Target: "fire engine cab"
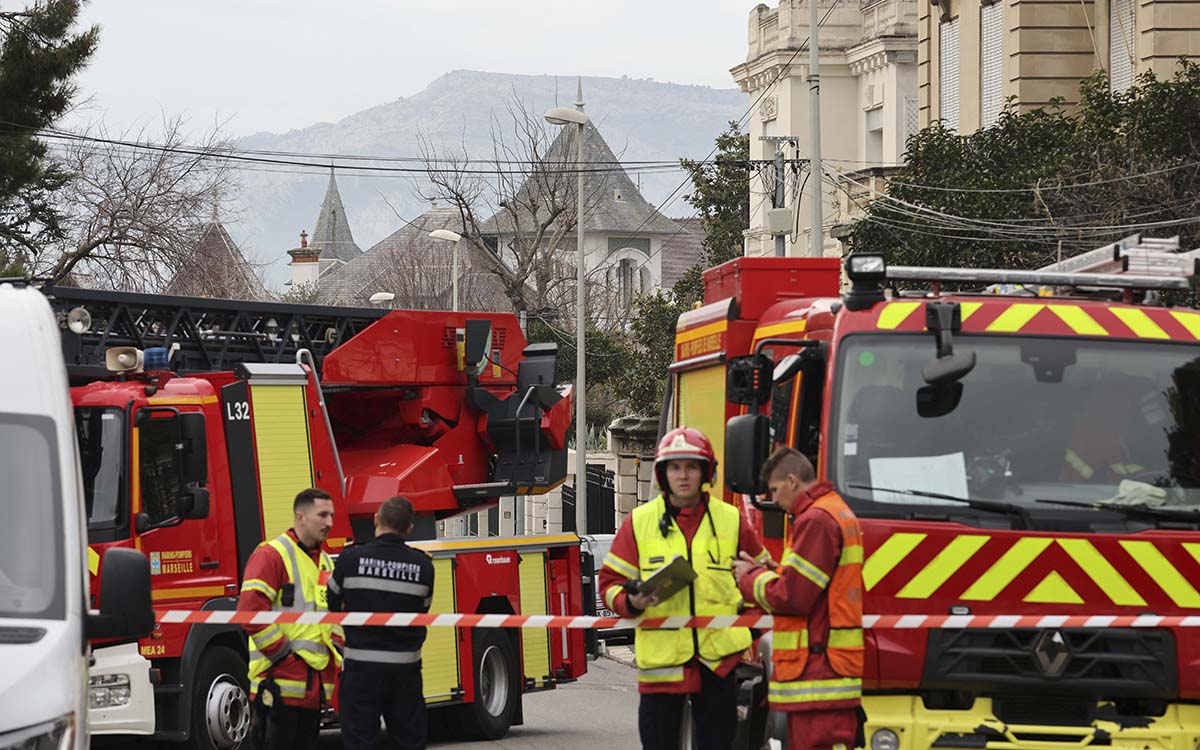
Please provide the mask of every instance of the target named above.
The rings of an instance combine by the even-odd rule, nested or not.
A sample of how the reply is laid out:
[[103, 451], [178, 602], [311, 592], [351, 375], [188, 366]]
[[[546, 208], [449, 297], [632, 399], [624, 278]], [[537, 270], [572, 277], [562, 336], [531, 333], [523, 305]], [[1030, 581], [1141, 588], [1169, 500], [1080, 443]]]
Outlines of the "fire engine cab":
[[[742, 258], [705, 272], [705, 304], [679, 317], [665, 425], [688, 424], [710, 435], [723, 453], [724, 495], [758, 525], [777, 560], [784, 542], [786, 518], [764, 495], [757, 471], [770, 451], [785, 444], [806, 454], [858, 514], [865, 532], [865, 743], [873, 750], [940, 748], [1193, 747], [1200, 728], [1200, 640], [1194, 628], [1171, 626], [1103, 627], [1117, 615], [1200, 616], [1200, 311], [1162, 305], [1161, 295], [1190, 295], [1197, 255], [1130, 239], [1039, 271], [891, 267], [882, 256], [855, 255], [845, 262], [851, 288], [841, 295], [838, 259]], [[751, 747], [757, 747], [766, 723], [762, 689], [750, 694]], [[946, 617], [987, 618], [991, 627], [956, 627]], [[1005, 625], [1021, 615], [1046, 615], [1037, 628]], [[1062, 616], [1082, 616], [1090, 627], [1056, 627]], [[903, 627], [871, 628], [883, 616], [900, 616]]]
[[[350, 309], [138, 295], [76, 289], [45, 289], [59, 317], [77, 426], [87, 511], [90, 573], [98, 577], [106, 548], [137, 548], [150, 559], [153, 603], [158, 610], [234, 610], [245, 563], [258, 544], [291, 528], [293, 497], [310, 485], [329, 491], [338, 510], [329, 543], [334, 552], [352, 540], [369, 541], [374, 511], [390, 495], [405, 494], [419, 513], [413, 539], [433, 557], [438, 579], [431, 612], [581, 615], [580, 543], [575, 535], [436, 541], [435, 521], [494, 503], [498, 497], [546, 492], [565, 479], [572, 390], [554, 383], [554, 345], [527, 345], [514, 315]], [[247, 637], [237, 625], [161, 625], [147, 637], [98, 647], [89, 682], [92, 734], [150, 735], [204, 750], [237, 748], [248, 732]], [[431, 628], [424, 663], [425, 696], [440, 720], [493, 740], [521, 721], [521, 695], [575, 679], [586, 671], [583, 634], [562, 632]]]

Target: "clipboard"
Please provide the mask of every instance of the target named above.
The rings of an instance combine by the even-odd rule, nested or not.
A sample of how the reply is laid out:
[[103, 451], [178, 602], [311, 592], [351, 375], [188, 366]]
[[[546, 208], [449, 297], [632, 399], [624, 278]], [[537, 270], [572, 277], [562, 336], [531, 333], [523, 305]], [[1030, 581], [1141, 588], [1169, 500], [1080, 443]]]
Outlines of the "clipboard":
[[673, 596], [694, 581], [697, 576], [692, 567], [684, 557], [676, 555], [673, 559], [640, 584], [638, 590], [639, 594], [656, 594], [660, 603], [665, 601]]

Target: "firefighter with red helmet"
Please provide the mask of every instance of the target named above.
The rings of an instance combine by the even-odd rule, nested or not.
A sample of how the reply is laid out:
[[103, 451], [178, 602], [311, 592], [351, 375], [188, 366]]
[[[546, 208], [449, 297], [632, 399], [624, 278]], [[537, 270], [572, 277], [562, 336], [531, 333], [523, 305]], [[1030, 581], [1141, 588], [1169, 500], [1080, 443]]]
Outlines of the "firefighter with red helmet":
[[[661, 495], [635, 508], [618, 531], [600, 573], [600, 589], [609, 608], [623, 617], [737, 615], [742, 599], [732, 573], [732, 564], [741, 555], [764, 561], [767, 555], [756, 535], [737, 508], [708, 493], [716, 473], [717, 460], [709, 440], [697, 429], [679, 427], [667, 433], [658, 444], [654, 468]], [[691, 700], [697, 747], [701, 750], [729, 750], [735, 738], [737, 718], [737, 685], [733, 671], [741, 655], [751, 644], [751, 634], [747, 628], [706, 628], [660, 629], [638, 628], [634, 635], [639, 684], [639, 733], [644, 750], [677, 750], [686, 701]], [[638, 581], [648, 578], [679, 555], [689, 561], [697, 577], [692, 583], [662, 602], [653, 594], [636, 593]]]
[[791, 516], [790, 544], [776, 570], [748, 558], [734, 562], [735, 575], [745, 597], [776, 617], [772, 637], [772, 672], [768, 687], [770, 708], [787, 713], [788, 750], [849, 750], [855, 747], [859, 727], [863, 664], [862, 595], [863, 537], [857, 518], [829, 483], [817, 481], [811, 461], [793, 448], [780, 448], [765, 462], [761, 474], [774, 502]]

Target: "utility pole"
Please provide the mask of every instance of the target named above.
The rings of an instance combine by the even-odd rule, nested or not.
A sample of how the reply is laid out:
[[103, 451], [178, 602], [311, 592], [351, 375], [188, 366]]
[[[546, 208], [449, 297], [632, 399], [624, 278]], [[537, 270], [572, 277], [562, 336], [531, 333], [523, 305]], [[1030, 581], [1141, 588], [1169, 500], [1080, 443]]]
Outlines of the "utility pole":
[[793, 227], [795, 211], [785, 214], [786, 223], [778, 217], [786, 207], [786, 177], [785, 170], [787, 162], [784, 152], [785, 143], [795, 143], [799, 141], [798, 136], [788, 135], [782, 136], [759, 136], [760, 141], [773, 142], [776, 147], [773, 166], [775, 177], [775, 182], [772, 200], [772, 211], [768, 214], [767, 225], [769, 230], [775, 237], [775, 257], [782, 257], [786, 256], [785, 238], [792, 230], [782, 231], [780, 227], [785, 223], [787, 227]]
[[812, 185], [810, 192], [810, 199], [812, 210], [812, 221], [810, 257], [823, 257], [822, 168], [820, 131], [821, 126], [820, 109], [820, 72], [818, 31], [820, 25], [817, 0], [808, 0], [809, 8], [809, 65], [811, 146], [809, 179]]
[[[774, 208], [783, 208], [786, 200], [786, 187], [784, 155], [783, 149], [784, 141], [780, 140], [776, 142], [775, 158], [774, 163], [775, 175]], [[785, 246], [785, 235], [778, 233], [775, 237], [775, 257], [784, 257], [786, 253]]]

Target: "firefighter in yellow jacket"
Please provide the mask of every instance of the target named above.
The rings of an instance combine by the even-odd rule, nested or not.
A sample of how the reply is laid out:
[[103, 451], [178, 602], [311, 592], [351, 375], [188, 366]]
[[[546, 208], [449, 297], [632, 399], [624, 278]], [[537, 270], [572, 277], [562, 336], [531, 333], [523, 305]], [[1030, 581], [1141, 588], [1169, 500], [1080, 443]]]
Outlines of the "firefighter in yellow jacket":
[[[332, 700], [337, 671], [342, 662], [342, 635], [340, 625], [277, 624], [248, 626], [250, 656], [249, 675], [254, 706], [255, 750], [314, 750], [319, 738], [320, 710]], [[327, 585], [334, 563], [323, 545], [332, 527], [334, 508], [330, 495], [317, 488], [302, 490], [294, 499], [294, 527], [275, 539], [262, 543], [249, 557], [237, 609], [241, 611], [327, 611]]]
[[[666, 434], [658, 446], [654, 468], [662, 495], [636, 508], [617, 533], [600, 573], [600, 589], [609, 608], [624, 617], [648, 616], [737, 615], [742, 601], [730, 569], [739, 552], [760, 560], [766, 556], [760, 541], [735, 507], [709, 495], [707, 486], [713, 481], [717, 461], [710, 443], [700, 431], [682, 426]], [[639, 731], [644, 750], [677, 750], [685, 703], [691, 699], [698, 749], [703, 750], [730, 750], [736, 732], [737, 690], [734, 667], [752, 640], [747, 628], [699, 629], [636, 629], [635, 648], [640, 692]], [[650, 595], [631, 593], [626, 582], [646, 579], [678, 555], [689, 560], [698, 577], [691, 585], [662, 602]]]

